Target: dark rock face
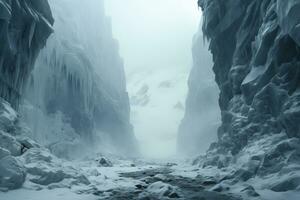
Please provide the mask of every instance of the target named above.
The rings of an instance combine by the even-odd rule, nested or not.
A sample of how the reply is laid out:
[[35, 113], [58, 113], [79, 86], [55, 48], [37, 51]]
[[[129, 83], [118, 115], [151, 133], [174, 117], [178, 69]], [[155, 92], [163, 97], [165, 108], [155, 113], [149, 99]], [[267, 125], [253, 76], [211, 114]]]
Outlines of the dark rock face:
[[[297, 20], [300, 22], [300, 17], [293, 13], [300, 4], [295, 1], [286, 5], [282, 5], [274, 1], [209, 1], [203, 1], [204, 14], [205, 18], [203, 29], [206, 36], [211, 40], [210, 45], [211, 50], [214, 56], [214, 70], [216, 74], [216, 80], [221, 90], [220, 103], [223, 124], [219, 131], [219, 143], [224, 146], [230, 146], [231, 153], [236, 154], [246, 145], [248, 140], [255, 134], [263, 134], [278, 133], [284, 130], [289, 137], [299, 137], [298, 124], [296, 119], [299, 114], [299, 97], [299, 63], [300, 56], [299, 45], [293, 35], [296, 28]], [[288, 19], [293, 17], [293, 21]]]
[[[47, 39], [52, 32], [53, 17], [47, 0], [0, 0], [0, 90], [0, 177], [0, 187], [5, 190], [10, 189], [16, 189], [21, 187], [25, 180], [26, 175], [24, 166], [17, 157], [12, 156], [19, 156], [29, 147], [25, 147], [22, 142], [19, 142], [17, 138], [21, 132], [26, 132], [26, 130], [20, 126], [18, 113], [12, 109], [10, 105], [15, 108], [19, 108], [20, 100], [24, 97], [23, 92], [37, 57], [40, 51], [45, 45]], [[29, 139], [22, 138], [23, 142], [27, 141], [29, 145]]]
[[37, 56], [40, 50], [45, 44], [47, 39], [52, 32], [52, 28], [53, 20], [50, 8], [47, 0], [36, 1], [32, 0], [28, 1], [24, 0], [16, 1], [18, 0], [0, 0], [0, 39], [1, 43], [0, 48], [0, 96], [17, 108], [22, 95], [23, 88], [33, 68]]
[[202, 161], [202, 166], [215, 165], [225, 167], [233, 163], [242, 164], [246, 161], [238, 158], [244, 155], [249, 155], [249, 162], [258, 161], [257, 169], [246, 174], [266, 174], [280, 172], [284, 173], [289, 171], [289, 163], [297, 163], [296, 158], [299, 154], [299, 147], [300, 127], [299, 123], [300, 111], [300, 45], [299, 40], [300, 30], [298, 25], [300, 21], [300, 2], [296, 0], [287, 1], [265, 0], [200, 0], [199, 5], [203, 8], [204, 18], [203, 31], [206, 37], [210, 42], [210, 49], [213, 55], [214, 67], [213, 67], [216, 77], [216, 81], [221, 91], [219, 101], [222, 114], [222, 124], [218, 131], [218, 142], [213, 144]]

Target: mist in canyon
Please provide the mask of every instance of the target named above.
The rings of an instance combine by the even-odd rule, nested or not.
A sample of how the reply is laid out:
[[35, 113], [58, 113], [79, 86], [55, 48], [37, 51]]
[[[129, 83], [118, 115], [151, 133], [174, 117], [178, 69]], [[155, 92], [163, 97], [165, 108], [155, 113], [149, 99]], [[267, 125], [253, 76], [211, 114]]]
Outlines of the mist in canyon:
[[[161, 2], [158, 1], [150, 3], [146, 1], [130, 0], [121, 6], [119, 0], [109, 0], [105, 1], [107, 15], [111, 16], [113, 27], [113, 36], [118, 39], [120, 46], [120, 52], [124, 59], [125, 69], [128, 89], [131, 105], [131, 121], [134, 127], [136, 136], [139, 142], [142, 154], [147, 157], [158, 158], [174, 157], [177, 153], [177, 138], [179, 126], [184, 118], [186, 99], [188, 92], [188, 82], [190, 71], [194, 65], [199, 65], [198, 60], [201, 60], [201, 77], [204, 85], [199, 89], [205, 92], [209, 86], [212, 92], [203, 94], [203, 96], [208, 96], [207, 101], [203, 98], [203, 104], [209, 106], [208, 113], [212, 110], [216, 111], [213, 116], [202, 118], [209, 118], [207, 122], [218, 124], [220, 114], [218, 112], [218, 90], [214, 81], [214, 77], [212, 69], [212, 57], [208, 50], [208, 44], [204, 45], [204, 39], [201, 31], [197, 34], [198, 30], [201, 29], [201, 11], [193, 0], [186, 1], [182, 0], [168, 0]], [[193, 144], [197, 151], [192, 152], [196, 154], [200, 152], [203, 153], [207, 150], [209, 144], [216, 139], [216, 130], [203, 129], [206, 125], [202, 127], [197, 127], [197, 131], [202, 137], [197, 140], [200, 144]], [[193, 49], [201, 56], [200, 58], [194, 57], [192, 53]], [[202, 43], [193, 48], [193, 46], [198, 40]], [[188, 142], [182, 145], [189, 147]], [[191, 130], [184, 130], [185, 133]]]
[[231, 200], [300, 200], [300, 113], [300, 28], [300, 2], [296, 0], [285, 1], [275, 0], [151, 0], [0, 0], [0, 200], [7, 200], [128, 200], [168, 200], [172, 199]]

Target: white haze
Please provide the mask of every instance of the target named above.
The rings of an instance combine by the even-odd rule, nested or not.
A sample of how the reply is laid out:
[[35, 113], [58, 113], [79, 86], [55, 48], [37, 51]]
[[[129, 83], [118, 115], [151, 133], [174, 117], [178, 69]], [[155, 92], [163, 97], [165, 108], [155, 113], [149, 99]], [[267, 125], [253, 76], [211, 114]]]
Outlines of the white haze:
[[[194, 34], [198, 31], [199, 23], [201, 20], [201, 14], [197, 6], [197, 0], [128, 0], [124, 1], [118, 0], [105, 0], [106, 14], [112, 17], [113, 33], [115, 38], [119, 41], [121, 54], [124, 59], [128, 90], [131, 98], [131, 120], [135, 128], [135, 133], [140, 143], [141, 150], [144, 155], [152, 157], [163, 157], [175, 155], [176, 150], [177, 134], [178, 127], [184, 115], [184, 110], [185, 100], [187, 93], [187, 82], [192, 63], [192, 42]], [[211, 65], [211, 63], [204, 63], [204, 65]]]
[[[83, 150], [88, 150], [115, 153], [121, 153], [126, 154], [128, 151], [119, 148], [121, 145], [115, 145], [118, 140], [118, 136], [127, 138], [121, 141], [123, 146], [132, 146], [130, 134], [122, 131], [114, 133], [118, 135], [111, 140], [113, 134], [102, 127], [94, 111], [96, 107], [109, 107], [109, 110], [118, 109], [118, 115], [124, 117], [127, 121], [127, 106], [122, 107], [123, 102], [127, 102], [127, 96], [123, 94], [126, 87], [122, 60], [119, 56], [118, 43], [112, 37], [110, 20], [104, 14], [104, 0], [86, 0], [84, 4], [79, 0], [49, 0], [49, 2], [55, 22], [53, 28], [54, 32], [48, 39], [45, 48], [40, 53], [36, 61], [26, 96], [27, 100], [22, 107], [22, 112], [23, 120], [27, 123], [31, 130], [30, 137], [36, 139], [41, 145], [49, 146], [52, 152], [61, 156], [69, 157], [76, 154], [76, 157], [89, 153]], [[76, 103], [72, 103], [67, 91], [73, 90], [76, 86]], [[82, 117], [79, 123], [72, 123], [72, 119], [78, 117]], [[115, 120], [107, 120], [104, 124], [109, 127]], [[75, 79], [76, 83], [68, 83], [69, 79]], [[77, 124], [83, 125], [82, 128], [75, 128]], [[67, 109], [70, 104], [71, 114]], [[94, 123], [98, 126], [90, 125]], [[62, 155], [62, 152], [67, 155]]]

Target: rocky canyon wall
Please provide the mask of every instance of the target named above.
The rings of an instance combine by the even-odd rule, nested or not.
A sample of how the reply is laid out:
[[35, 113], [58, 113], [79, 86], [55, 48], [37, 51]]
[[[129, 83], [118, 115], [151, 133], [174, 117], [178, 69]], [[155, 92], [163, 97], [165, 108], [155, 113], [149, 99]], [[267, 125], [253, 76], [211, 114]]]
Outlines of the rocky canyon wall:
[[[296, 174], [299, 170], [300, 146], [300, 128], [299, 124], [300, 118], [300, 45], [299, 39], [300, 31], [299, 27], [300, 21], [300, 2], [296, 0], [287, 1], [271, 0], [201, 0], [197, 1], [203, 12], [203, 33], [210, 45], [210, 50], [213, 56], [215, 78], [220, 90], [219, 103], [221, 111], [222, 123], [218, 130], [218, 141], [212, 144], [205, 155], [197, 158], [194, 163], [204, 168], [214, 166], [220, 168], [228, 168], [233, 174], [225, 178], [245, 181], [253, 177], [263, 177], [269, 181], [264, 187], [269, 187], [274, 191], [284, 191], [296, 189], [299, 184]], [[265, 176], [269, 174], [276, 174], [277, 180], [270, 180]], [[197, 100], [199, 108], [203, 107], [201, 101]], [[202, 83], [199, 78], [198, 84]]]
[[0, 38], [1, 42], [0, 47], [0, 68], [1, 72], [0, 77], [0, 97], [7, 101], [16, 108], [17, 108], [23, 94], [23, 89], [27, 82], [39, 52], [44, 46], [48, 37], [52, 32], [52, 25], [54, 21], [47, 0], [35, 1], [28, 1], [22, 0], [18, 1], [14, 0], [0, 0]]
[[118, 43], [112, 36], [112, 29], [110, 19], [105, 16], [103, 1], [90, 0], [82, 4], [80, 0], [71, 1], [65, 0], [61, 1], [49, 0], [55, 22], [53, 27], [54, 31], [37, 60], [27, 91], [27, 101], [23, 107], [22, 112], [25, 120], [33, 131], [33, 137], [60, 155], [67, 151], [73, 152], [80, 151], [80, 145], [89, 146], [113, 153], [134, 153], [136, 149], [135, 139], [129, 117], [130, 108], [128, 96], [126, 89], [126, 83], [123, 62], [119, 54]]
[[0, 97], [4, 100], [3, 104], [8, 105], [5, 100], [18, 111], [21, 118], [17, 117], [14, 123], [24, 122], [30, 129], [22, 130], [23, 134], [37, 141], [42, 145], [47, 147], [57, 155], [68, 157], [72, 154], [76, 155], [83, 152], [82, 148], [93, 148], [93, 151], [99, 151], [112, 153], [135, 154], [137, 149], [132, 126], [130, 122], [130, 108], [128, 96], [126, 89], [126, 83], [123, 62], [119, 54], [118, 43], [112, 36], [112, 29], [110, 19], [105, 16], [103, 1], [90, 0], [86, 2], [65, 0], [61, 1], [54, 0], [30, 1], [10, 1], [2, 0], [0, 4], [0, 32], [1, 41], [0, 50], [0, 67], [1, 71], [0, 82]]

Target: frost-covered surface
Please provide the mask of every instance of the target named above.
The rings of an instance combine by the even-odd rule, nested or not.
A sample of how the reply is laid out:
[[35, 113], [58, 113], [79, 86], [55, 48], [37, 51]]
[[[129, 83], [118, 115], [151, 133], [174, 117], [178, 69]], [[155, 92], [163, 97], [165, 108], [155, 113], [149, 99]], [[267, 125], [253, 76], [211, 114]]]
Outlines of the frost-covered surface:
[[[212, 144], [206, 155], [198, 158], [194, 163], [202, 167], [207, 168], [214, 166], [220, 169], [232, 171], [231, 175], [227, 176], [222, 183], [234, 185], [238, 182], [250, 183], [251, 187], [261, 191], [261, 197], [274, 196], [278, 199], [291, 199], [283, 197], [285, 192], [294, 193], [299, 196], [300, 152], [299, 104], [300, 100], [299, 69], [300, 54], [299, 47], [299, 30], [298, 25], [300, 21], [299, 11], [300, 1], [257, 0], [253, 1], [229, 0], [200, 0], [198, 5], [202, 7], [204, 16], [203, 29], [204, 34], [210, 43], [210, 49], [213, 55], [214, 66], [213, 68], [216, 75], [216, 81], [221, 91], [219, 101], [222, 114], [222, 124], [218, 131], [218, 142]], [[256, 194], [252, 191], [247, 191], [253, 195]]]
[[57, 155], [68, 157], [73, 153], [77, 156], [86, 147], [94, 147], [117, 153], [135, 153], [136, 149], [135, 140], [129, 114], [130, 110], [122, 59], [120, 58], [117, 41], [112, 38], [110, 19], [105, 16], [103, 1], [90, 0], [83, 4], [78, 0], [73, 1], [65, 0], [60, 1], [49, 0], [55, 22], [53, 27], [54, 32], [48, 40], [46, 46], [41, 52], [37, 60], [26, 94], [27, 101], [23, 104], [21, 113], [24, 119], [32, 130], [31, 137], [50, 148]]
[[[82, 194], [82, 198], [90, 198], [89, 194], [121, 187], [134, 187], [135, 182], [128, 184], [128, 180], [121, 179], [119, 173], [124, 172], [139, 171], [153, 166], [150, 165], [137, 168], [133, 161], [128, 161], [124, 160], [120, 157], [109, 155], [105, 157], [101, 154], [92, 153], [84, 159], [69, 161], [56, 157], [46, 148], [26, 136], [30, 135], [29, 130], [24, 123], [21, 123], [19, 117], [16, 112], [11, 108], [9, 104], [0, 98], [0, 120], [4, 125], [0, 127], [0, 199], [17, 199], [22, 195], [28, 199], [35, 198], [36, 195], [48, 194], [49, 198], [57, 195], [58, 199], [62, 192], [66, 199], [73, 197], [77, 199], [76, 194]], [[21, 190], [9, 192], [8, 191], [21, 188]]]
[[[43, 147], [25, 135], [30, 135], [29, 130], [19, 119], [15, 112], [8, 103], [1, 99], [1, 122], [7, 122], [5, 127], [1, 127], [0, 132], [0, 199], [4, 199], [17, 200], [21, 198], [33, 200], [41, 198], [40, 194], [46, 199], [99, 199], [99, 195], [104, 198], [112, 196], [110, 191], [119, 188], [134, 188], [138, 182], [127, 178], [121, 178], [119, 173], [146, 170], [155, 166], [149, 165], [142, 165], [133, 161], [127, 161], [121, 158], [110, 155], [106, 158], [101, 154], [91, 154], [84, 159], [69, 161], [54, 156], [47, 148]], [[13, 129], [9, 128], [13, 123]]]
[[[21, 199], [28, 200], [48, 199], [67, 200], [81, 200], [118, 199], [122, 200], [127, 199], [137, 200], [150, 199], [180, 199], [184, 200], [192, 199], [221, 200], [262, 199], [266, 200], [299, 199], [299, 192], [287, 190], [286, 185], [291, 188], [296, 187], [300, 176], [291, 166], [286, 166], [285, 170], [294, 170], [289, 174], [249, 178], [249, 171], [234, 171], [241, 168], [236, 164], [235, 168], [221, 169], [214, 167], [202, 169], [185, 161], [178, 161], [174, 159], [167, 161], [135, 159], [129, 160], [111, 155], [107, 155], [92, 153], [86, 158], [69, 161], [56, 157], [48, 150], [26, 136], [29, 130], [19, 121], [15, 111], [5, 101], [0, 102], [5, 108], [0, 117], [16, 127], [7, 131], [0, 131], [0, 199], [17, 200]], [[251, 145], [239, 158], [246, 161], [248, 154], [261, 153], [256, 151], [258, 145], [267, 149], [272, 141], [281, 140], [285, 145], [288, 141], [292, 147], [295, 142], [290, 139], [283, 141], [279, 136], [275, 139], [265, 138]]]
[[33, 68], [34, 63], [40, 50], [45, 44], [47, 39], [52, 32], [52, 28], [53, 20], [50, 8], [47, 0], [36, 1], [16, 0], [6, 1], [8, 0], [0, 0], [0, 39], [1, 43], [0, 48], [0, 68], [1, 72], [0, 79], [0, 96], [10, 103], [15, 107], [17, 107], [21, 99], [25, 85]]

